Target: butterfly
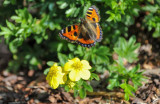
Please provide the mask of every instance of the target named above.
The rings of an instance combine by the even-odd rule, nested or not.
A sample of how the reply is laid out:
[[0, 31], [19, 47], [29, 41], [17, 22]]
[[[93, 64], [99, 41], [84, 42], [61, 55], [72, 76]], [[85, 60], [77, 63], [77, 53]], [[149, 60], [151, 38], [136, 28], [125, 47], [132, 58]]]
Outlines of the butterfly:
[[97, 7], [93, 5], [94, 6], [89, 7], [86, 13], [85, 19], [81, 19], [81, 22], [77, 24], [74, 24], [65, 28], [60, 31], [59, 36], [63, 39], [65, 39], [69, 41], [70, 42], [75, 42], [84, 47], [88, 47], [89, 48], [93, 46], [95, 46], [96, 42], [100, 42], [102, 39], [102, 30], [98, 22], [100, 21], [100, 17], [98, 12], [98, 8]]

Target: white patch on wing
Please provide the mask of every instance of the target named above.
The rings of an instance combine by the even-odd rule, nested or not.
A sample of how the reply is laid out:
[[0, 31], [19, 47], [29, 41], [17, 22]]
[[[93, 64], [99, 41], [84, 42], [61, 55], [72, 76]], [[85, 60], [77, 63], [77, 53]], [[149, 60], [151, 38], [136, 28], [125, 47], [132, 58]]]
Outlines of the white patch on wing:
[[62, 33], [64, 33], [64, 30], [62, 28]]
[[89, 10], [92, 10], [94, 8], [90, 7]]

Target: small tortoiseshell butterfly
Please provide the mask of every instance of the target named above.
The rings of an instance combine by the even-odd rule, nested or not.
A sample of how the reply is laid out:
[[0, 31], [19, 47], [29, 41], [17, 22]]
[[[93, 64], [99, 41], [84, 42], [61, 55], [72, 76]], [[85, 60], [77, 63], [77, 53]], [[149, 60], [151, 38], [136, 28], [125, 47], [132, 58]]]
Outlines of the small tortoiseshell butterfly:
[[93, 6], [90, 7], [87, 11], [85, 19], [81, 19], [81, 23], [72, 25], [65, 28], [61, 30], [59, 34], [61, 38], [65, 39], [71, 42], [75, 42], [84, 47], [88, 47], [88, 48], [93, 46], [97, 43], [95, 42], [100, 42], [102, 39], [102, 31], [100, 26], [98, 22], [100, 21], [100, 16], [99, 16], [97, 7], [93, 5]]

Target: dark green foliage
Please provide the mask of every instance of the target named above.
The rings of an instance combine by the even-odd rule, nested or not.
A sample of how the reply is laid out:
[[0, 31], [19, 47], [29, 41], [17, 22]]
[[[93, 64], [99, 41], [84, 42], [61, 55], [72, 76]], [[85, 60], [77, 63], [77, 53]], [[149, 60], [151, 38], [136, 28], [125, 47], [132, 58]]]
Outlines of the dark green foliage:
[[146, 15], [143, 21], [144, 24], [143, 25], [147, 28], [148, 28], [149, 31], [154, 30], [153, 35], [152, 33], [153, 37], [157, 38], [155, 37], [160, 37], [160, 1], [158, 0], [153, 1], [149, 0], [147, 1], [151, 1], [150, 2], [146, 2], [146, 6], [142, 7], [142, 10], [146, 12], [146, 13], [149, 12], [151, 12], [147, 15]]
[[[125, 67], [123, 61], [126, 60], [130, 63], [134, 62], [138, 60], [138, 54], [134, 52], [140, 47], [140, 43], [136, 43], [136, 38], [131, 36], [136, 34], [129, 32], [129, 28], [131, 25], [135, 25], [135, 18], [139, 17], [143, 13], [142, 23], [142, 27], [147, 29], [147, 32], [152, 31], [150, 35], [154, 37], [160, 37], [160, 4], [159, 0], [139, 0], [74, 0], [19, 0], [4, 0], [3, 5], [0, 5], [0, 14], [1, 18], [0, 29], [0, 36], [5, 38], [5, 41], [13, 55], [13, 59], [8, 63], [8, 70], [15, 72], [21, 70], [25, 68], [34, 70], [38, 69], [39, 64], [44, 68], [46, 67], [46, 62], [50, 67], [55, 62], [59, 62], [59, 64], [63, 66], [68, 60], [77, 57], [89, 61], [92, 67], [92, 72], [98, 73], [102, 73], [109, 68], [110, 76], [107, 80], [109, 81], [108, 89], [112, 89], [118, 87], [124, 88], [125, 95], [125, 99], [128, 100], [130, 95], [132, 96], [132, 92], [135, 92], [140, 85], [141, 87], [141, 81], [145, 78], [142, 76], [142, 72], [139, 72], [140, 66], [138, 65], [134, 67], [130, 70]], [[99, 9], [100, 14], [101, 18], [100, 24], [102, 28], [103, 32], [103, 38], [102, 42], [96, 44], [96, 46], [89, 49], [85, 48], [73, 43], [70, 43], [64, 40], [60, 39], [58, 35], [60, 30], [71, 24], [75, 24], [80, 22], [79, 18], [84, 18], [86, 10], [92, 5], [96, 5]], [[74, 92], [75, 97], [79, 94], [82, 98], [86, 96], [86, 91], [94, 91], [91, 87], [84, 82], [83, 83], [80, 90], [75, 85]], [[97, 74], [92, 73], [90, 79], [100, 80]], [[111, 56], [114, 53], [118, 54], [118, 60], [113, 60]], [[44, 74], [48, 74], [49, 68], [44, 70]], [[130, 80], [133, 84], [133, 86], [128, 83]], [[67, 92], [69, 89], [66, 85], [65, 88]], [[130, 38], [127, 42], [125, 38]]]

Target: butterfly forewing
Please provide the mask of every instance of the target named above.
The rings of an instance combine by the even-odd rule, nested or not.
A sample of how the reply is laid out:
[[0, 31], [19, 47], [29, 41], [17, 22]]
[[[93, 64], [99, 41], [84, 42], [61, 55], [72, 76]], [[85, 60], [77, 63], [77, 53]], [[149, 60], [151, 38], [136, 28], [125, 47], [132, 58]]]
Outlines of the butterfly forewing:
[[61, 30], [60, 34], [59, 32], [60, 37], [69, 41], [73, 42], [77, 40], [79, 33], [79, 24], [75, 24], [77, 25], [72, 25], [65, 28]]
[[86, 14], [86, 18], [94, 22], [99, 22], [100, 21], [100, 17], [98, 12], [98, 8], [97, 7], [93, 5], [94, 6], [92, 6], [87, 10]]

